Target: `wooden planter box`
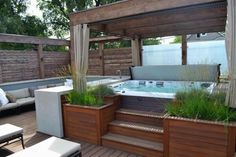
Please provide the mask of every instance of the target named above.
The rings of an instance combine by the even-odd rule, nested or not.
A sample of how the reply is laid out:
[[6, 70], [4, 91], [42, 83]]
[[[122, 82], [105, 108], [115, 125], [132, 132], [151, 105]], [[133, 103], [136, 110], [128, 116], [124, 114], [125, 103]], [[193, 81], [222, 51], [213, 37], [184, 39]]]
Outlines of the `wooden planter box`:
[[197, 120], [182, 118], [171, 117], [167, 117], [164, 121], [164, 157], [184, 157], [182, 156], [191, 157], [234, 157], [235, 149], [235, 125], [231, 124], [227, 124], [208, 121], [201, 120]]
[[105, 104], [108, 104], [101, 107], [80, 106], [78, 105], [64, 104], [63, 107], [63, 115], [64, 133], [65, 137], [77, 140], [81, 140], [99, 145], [101, 145], [101, 137], [108, 132], [108, 124], [115, 119], [115, 111], [119, 108], [119, 104], [110, 102]]

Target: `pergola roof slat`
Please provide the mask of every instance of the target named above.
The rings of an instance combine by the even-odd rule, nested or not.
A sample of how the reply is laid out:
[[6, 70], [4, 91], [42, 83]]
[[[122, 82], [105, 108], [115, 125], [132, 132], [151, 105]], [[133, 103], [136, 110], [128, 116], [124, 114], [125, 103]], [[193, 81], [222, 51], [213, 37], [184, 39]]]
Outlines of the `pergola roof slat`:
[[91, 9], [84, 11], [78, 12], [70, 15], [71, 25], [87, 23], [91, 30], [102, 32], [108, 35], [114, 35], [122, 37], [133, 38], [137, 36], [141, 38], [150, 37], [157, 37], [171, 35], [177, 35], [182, 32], [185, 34], [191, 34], [192, 32], [203, 33], [212, 32], [211, 26], [216, 30], [223, 31], [226, 29], [223, 27], [226, 23], [227, 7], [227, 0], [155, 0], [126, 0], [120, 2]]

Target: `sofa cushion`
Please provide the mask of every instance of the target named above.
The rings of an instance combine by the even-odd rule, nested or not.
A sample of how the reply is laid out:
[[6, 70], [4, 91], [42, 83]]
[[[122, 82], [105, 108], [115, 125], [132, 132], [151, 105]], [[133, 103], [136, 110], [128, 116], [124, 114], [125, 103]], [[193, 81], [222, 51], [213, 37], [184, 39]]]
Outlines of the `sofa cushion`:
[[15, 96], [9, 93], [6, 93], [6, 96], [10, 103], [15, 103], [17, 99], [16, 98]]
[[6, 96], [6, 94], [0, 87], [0, 106], [6, 105], [9, 101]]
[[48, 88], [56, 87], [56, 84], [51, 84], [47, 85], [47, 89]]
[[34, 91], [38, 89], [38, 87], [30, 87], [29, 89], [30, 97], [34, 97], [35, 96]]
[[36, 87], [39, 89], [43, 89], [47, 88], [47, 85], [44, 85]]
[[19, 106], [19, 104], [15, 103], [9, 103], [5, 105], [0, 107], [0, 111], [7, 110], [7, 109], [11, 109], [15, 108]]
[[25, 88], [16, 90], [8, 91], [6, 92], [8, 93], [15, 96], [17, 98], [15, 99], [27, 98], [25, 97], [30, 97], [29, 89], [28, 88]]
[[16, 103], [17, 103], [21, 106], [32, 104], [36, 103], [35, 102], [35, 98], [31, 97], [29, 97], [25, 98], [17, 99]]

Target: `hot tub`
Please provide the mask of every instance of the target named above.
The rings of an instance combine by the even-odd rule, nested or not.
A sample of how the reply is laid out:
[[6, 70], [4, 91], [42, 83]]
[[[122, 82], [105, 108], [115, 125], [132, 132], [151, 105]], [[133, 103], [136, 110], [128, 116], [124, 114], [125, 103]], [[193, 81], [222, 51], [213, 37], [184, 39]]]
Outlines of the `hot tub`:
[[213, 89], [216, 85], [216, 83], [212, 82], [202, 82], [182, 81], [161, 81], [147, 80], [149, 81], [141, 80], [129, 80], [127, 81], [110, 85], [114, 90], [116, 92], [122, 95], [131, 96], [151, 97], [173, 99], [175, 96], [176, 92], [181, 91], [188, 91], [192, 89], [203, 89], [211, 93]]

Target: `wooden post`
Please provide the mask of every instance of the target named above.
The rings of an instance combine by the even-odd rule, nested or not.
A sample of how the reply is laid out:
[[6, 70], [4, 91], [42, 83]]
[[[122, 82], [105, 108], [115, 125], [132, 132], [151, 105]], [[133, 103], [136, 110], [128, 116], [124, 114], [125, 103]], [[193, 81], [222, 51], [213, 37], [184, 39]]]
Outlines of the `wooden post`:
[[186, 65], [187, 63], [187, 42], [186, 35], [182, 35], [182, 65]]
[[43, 46], [44, 45], [40, 44], [38, 46], [38, 52], [37, 50], [38, 54], [38, 58], [39, 66], [40, 77], [41, 79], [45, 78], [44, 62], [43, 50]]
[[141, 58], [142, 44], [141, 44], [142, 42], [140, 38], [136, 37], [134, 37], [136, 38], [131, 41], [132, 51], [132, 60], [133, 66], [141, 66]]
[[98, 43], [98, 47], [100, 60], [101, 71], [101, 75], [103, 75], [104, 77], [105, 73], [104, 60], [104, 44], [105, 43], [102, 42]]
[[0, 83], [3, 83], [3, 80], [2, 75], [3, 77], [2, 72], [2, 68], [0, 63]]

